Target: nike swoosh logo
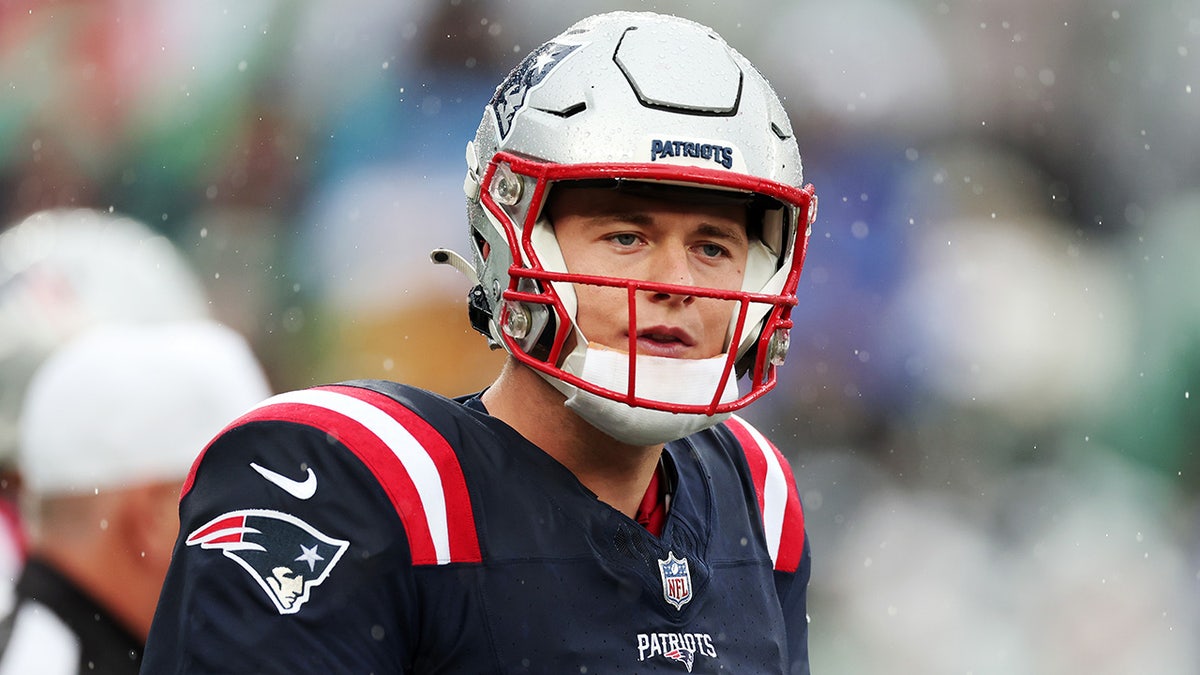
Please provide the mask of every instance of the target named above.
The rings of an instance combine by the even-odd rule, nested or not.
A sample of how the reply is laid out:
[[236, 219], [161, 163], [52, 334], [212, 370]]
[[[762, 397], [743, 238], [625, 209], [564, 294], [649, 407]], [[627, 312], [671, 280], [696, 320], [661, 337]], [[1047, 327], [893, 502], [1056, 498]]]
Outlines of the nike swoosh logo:
[[264, 478], [298, 499], [306, 500], [314, 496], [317, 486], [317, 479], [312, 469], [308, 467], [306, 480], [298, 481], [266, 468], [251, 461], [250, 466]]

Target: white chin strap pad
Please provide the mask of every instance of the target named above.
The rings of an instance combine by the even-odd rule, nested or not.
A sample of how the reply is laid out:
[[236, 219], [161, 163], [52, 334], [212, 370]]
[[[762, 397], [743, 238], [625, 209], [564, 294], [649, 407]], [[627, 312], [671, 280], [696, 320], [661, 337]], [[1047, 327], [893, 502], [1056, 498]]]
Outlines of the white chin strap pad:
[[[729, 417], [729, 413], [713, 415], [675, 413], [633, 406], [581, 390], [549, 376], [548, 381], [567, 396], [566, 407], [597, 428], [619, 441], [632, 445], [655, 445], [679, 439], [722, 422]], [[659, 402], [689, 405], [706, 405], [711, 403], [726, 362], [726, 355], [705, 359], [680, 359], [638, 355], [635, 394], [640, 398]], [[584, 355], [572, 354], [566, 368], [586, 381], [622, 394], [626, 394], [629, 377], [629, 355], [623, 352], [589, 346]], [[726, 403], [737, 399], [739, 395], [736, 379], [731, 376], [725, 385], [719, 402]], [[583, 356], [582, 364], [578, 363], [577, 356]]]

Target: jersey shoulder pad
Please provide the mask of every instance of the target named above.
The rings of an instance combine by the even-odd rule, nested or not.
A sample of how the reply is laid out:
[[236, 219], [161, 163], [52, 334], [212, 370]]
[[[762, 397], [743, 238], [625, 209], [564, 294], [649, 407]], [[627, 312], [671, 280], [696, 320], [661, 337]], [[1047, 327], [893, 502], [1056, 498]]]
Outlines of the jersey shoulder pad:
[[[273, 396], [230, 424], [213, 442], [232, 429], [258, 422], [280, 422], [298, 424], [319, 430], [348, 449], [368, 468], [384, 491], [404, 525], [414, 565], [438, 565], [482, 560], [472, 505], [459, 455], [438, 429], [427, 420], [467, 413], [459, 404], [423, 390], [393, 383], [356, 381], [287, 392]], [[194, 466], [182, 493], [186, 495], [197, 470]]]
[[803, 555], [805, 531], [803, 512], [794, 476], [786, 458], [768, 439], [751, 424], [737, 415], [733, 415], [722, 424], [736, 439], [746, 459], [756, 494], [757, 504], [763, 523], [769, 553], [777, 571], [794, 572], [798, 569]]

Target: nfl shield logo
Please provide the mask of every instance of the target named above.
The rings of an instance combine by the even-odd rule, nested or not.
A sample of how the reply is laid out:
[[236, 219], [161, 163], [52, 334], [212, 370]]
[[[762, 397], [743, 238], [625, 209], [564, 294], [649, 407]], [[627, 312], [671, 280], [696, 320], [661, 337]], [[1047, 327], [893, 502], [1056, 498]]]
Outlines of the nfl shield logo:
[[692, 599], [692, 584], [688, 562], [686, 558], [678, 559], [671, 550], [666, 560], [658, 560], [662, 581], [664, 598], [678, 610]]

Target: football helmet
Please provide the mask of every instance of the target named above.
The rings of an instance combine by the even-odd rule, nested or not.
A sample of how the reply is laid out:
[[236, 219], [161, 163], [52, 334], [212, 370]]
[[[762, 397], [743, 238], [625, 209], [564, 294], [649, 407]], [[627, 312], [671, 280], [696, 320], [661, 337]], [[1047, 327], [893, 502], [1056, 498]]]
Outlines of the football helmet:
[[[586, 18], [530, 53], [499, 85], [466, 152], [468, 169], [464, 185], [473, 249], [472, 264], [445, 250], [434, 251], [434, 262], [450, 262], [478, 279], [469, 301], [473, 326], [567, 395], [567, 405], [616, 439], [638, 444], [666, 442], [718, 422], [772, 388], [787, 349], [797, 285], [816, 205], [814, 188], [804, 185], [800, 153], [787, 115], [773, 89], [755, 67], [711, 29], [685, 19], [642, 12], [615, 12]], [[543, 207], [554, 185], [570, 181], [605, 181], [608, 185], [646, 190], [696, 188], [744, 198], [756, 223], [742, 289], [733, 291], [575, 274], [567, 269]], [[658, 291], [731, 301], [726, 354], [710, 360], [669, 359], [636, 354], [636, 296]], [[576, 284], [618, 287], [629, 293], [629, 352], [592, 348], [575, 322]], [[741, 394], [735, 381], [746, 374], [749, 389]]]

